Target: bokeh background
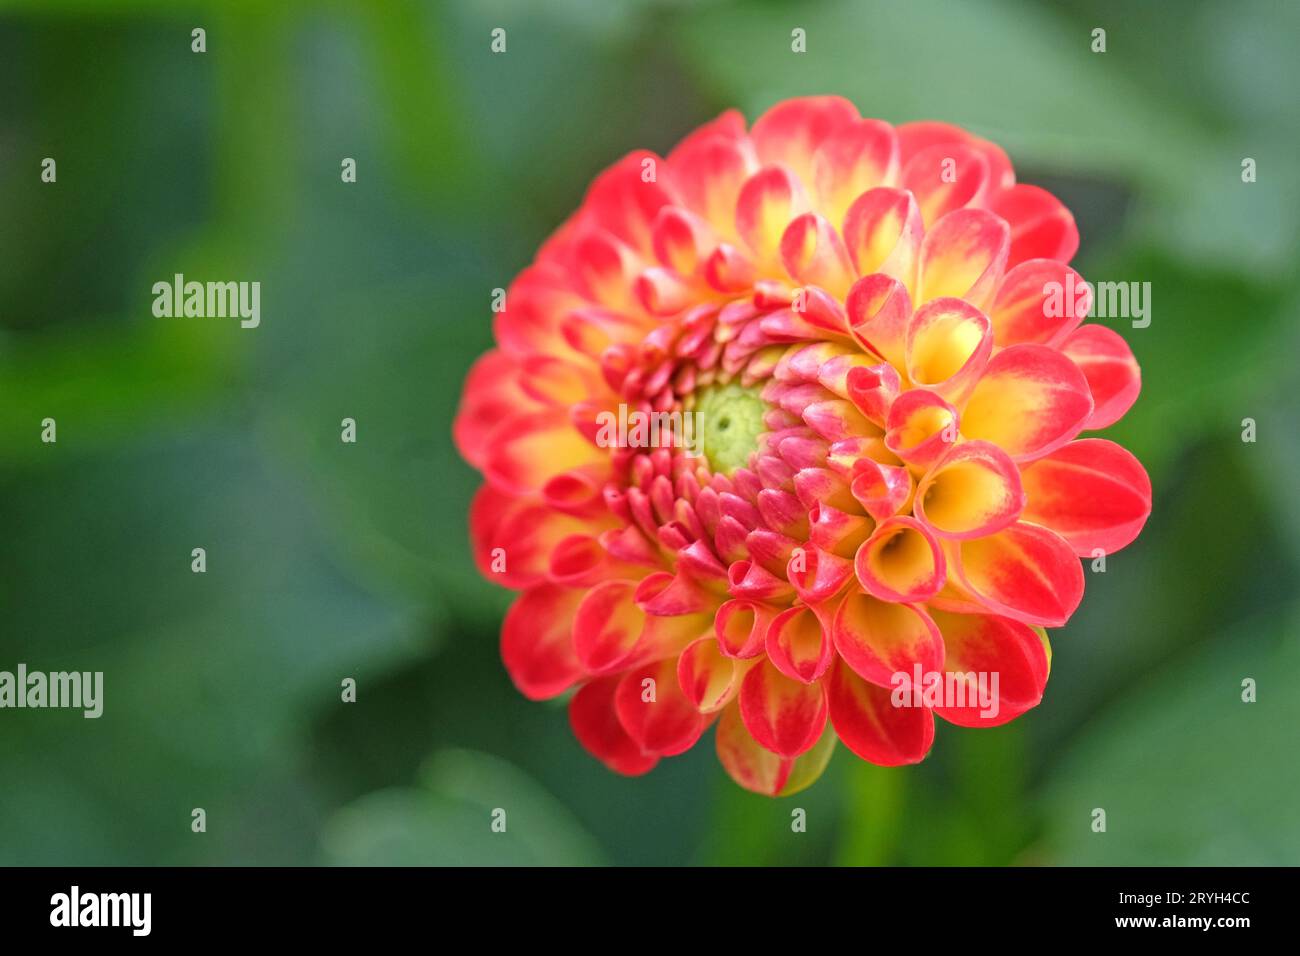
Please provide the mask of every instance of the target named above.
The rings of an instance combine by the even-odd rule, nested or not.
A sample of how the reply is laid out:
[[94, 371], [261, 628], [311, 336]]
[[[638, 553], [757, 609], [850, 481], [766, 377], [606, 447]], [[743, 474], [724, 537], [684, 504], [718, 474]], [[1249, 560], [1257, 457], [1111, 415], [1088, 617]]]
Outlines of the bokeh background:
[[[0, 864], [610, 863], [615, 864], [1264, 864], [1300, 862], [1300, 617], [1297, 594], [1300, 517], [1298, 203], [1300, 7], [1288, 2], [628, 2], [52, 2], [0, 3], [0, 668], [104, 670], [105, 716], [87, 721], [76, 711], [0, 711]], [[1053, 188], [1077, 214], [1083, 243], [1075, 264], [1088, 279], [1153, 283], [1150, 328], [1117, 322], [1144, 367], [1143, 397], [1112, 435], [1140, 455], [1155, 483], [1155, 509], [1143, 538], [1090, 577], [1084, 606], [1054, 641], [1054, 671], [1042, 706], [1004, 729], [972, 732], [941, 724], [932, 756], [917, 768], [883, 770], [840, 750], [814, 789], [775, 802], [740, 791], [717, 765], [710, 739], [637, 781], [610, 775], [572, 740], [562, 704], [530, 705], [513, 690], [497, 658], [497, 629], [510, 595], [479, 579], [467, 554], [466, 505], [479, 480], [452, 449], [449, 428], [465, 369], [490, 343], [489, 300], [572, 208], [595, 173], [634, 146], [666, 152], [682, 134], [731, 105], [752, 118], [778, 98], [843, 93], [868, 116], [956, 121], [1004, 145], [1024, 180]], [[262, 281], [262, 325], [151, 317], [151, 284], [178, 271], [191, 278]], [[493, 807], [508, 809], [508, 833], [488, 832]], [[490, 54], [489, 31], [507, 28], [507, 54]], [[207, 548], [208, 573], [190, 573], [191, 548]], [[339, 442], [341, 418], [358, 420], [358, 443]], [[43, 157], [57, 158], [58, 184], [39, 182]], [[57, 445], [39, 442], [44, 417], [58, 420]], [[341, 158], [357, 159], [358, 183], [340, 182]], [[1108, 833], [1090, 832], [1092, 808], [1108, 811]], [[358, 680], [357, 703], [340, 702], [342, 678]], [[193, 27], [206, 28], [208, 53], [190, 52]], [[807, 30], [807, 54], [790, 52], [792, 28]], [[1090, 52], [1092, 28], [1107, 29], [1107, 53]], [[807, 810], [808, 832], [791, 833], [792, 808]], [[207, 833], [191, 833], [192, 808], [207, 810]], [[1258, 703], [1240, 702], [1245, 677], [1258, 681]], [[1257, 160], [1258, 182], [1241, 182], [1242, 158]], [[1258, 442], [1241, 441], [1245, 417], [1257, 420]]]

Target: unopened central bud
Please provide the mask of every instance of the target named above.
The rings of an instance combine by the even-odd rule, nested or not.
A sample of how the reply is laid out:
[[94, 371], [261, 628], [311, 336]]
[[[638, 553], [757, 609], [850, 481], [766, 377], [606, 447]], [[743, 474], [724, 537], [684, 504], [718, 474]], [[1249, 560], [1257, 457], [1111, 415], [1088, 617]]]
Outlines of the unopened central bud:
[[713, 471], [726, 475], [747, 464], [750, 456], [757, 448], [757, 440], [765, 430], [763, 419], [767, 406], [760, 397], [758, 388], [747, 388], [735, 383], [705, 387], [697, 394], [695, 410], [701, 435], [703, 451]]

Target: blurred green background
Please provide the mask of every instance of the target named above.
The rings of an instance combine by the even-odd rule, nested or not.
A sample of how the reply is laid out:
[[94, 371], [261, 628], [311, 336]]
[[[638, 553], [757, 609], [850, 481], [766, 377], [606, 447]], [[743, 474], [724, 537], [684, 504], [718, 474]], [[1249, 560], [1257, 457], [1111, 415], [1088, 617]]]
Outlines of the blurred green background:
[[[95, 722], [74, 711], [0, 711], [0, 864], [468, 863], [1227, 864], [1300, 862], [1300, 567], [1298, 184], [1299, 7], [1289, 2], [852, 2], [804, 4], [648, 2], [54, 2], [0, 3], [0, 669], [104, 670], [105, 714]], [[1152, 325], [1121, 329], [1144, 367], [1142, 399], [1113, 431], [1151, 470], [1157, 505], [1143, 537], [1090, 577], [1083, 608], [1054, 641], [1053, 675], [1041, 707], [999, 731], [940, 728], [931, 758], [915, 769], [876, 769], [840, 748], [819, 784], [788, 800], [752, 797], [728, 780], [706, 741], [637, 781], [609, 774], [573, 741], [562, 705], [530, 705], [513, 690], [497, 658], [497, 629], [510, 595], [479, 579], [467, 555], [466, 504], [479, 479], [454, 453], [449, 427], [466, 367], [490, 342], [490, 289], [507, 285], [600, 169], [636, 146], [666, 152], [682, 134], [731, 105], [751, 118], [779, 98], [839, 92], [872, 117], [956, 121], [1001, 143], [1024, 180], [1053, 188], [1077, 214], [1085, 278], [1152, 283]], [[262, 324], [152, 318], [151, 284], [178, 271], [191, 278], [262, 281]], [[493, 807], [508, 810], [508, 833], [488, 832]], [[58, 444], [39, 442], [42, 418], [58, 420]], [[357, 419], [357, 444], [339, 442], [341, 418]], [[507, 54], [490, 54], [489, 32], [507, 29]], [[193, 547], [207, 548], [208, 573], [190, 573]], [[57, 184], [39, 182], [43, 157], [57, 159]], [[341, 158], [357, 159], [358, 182], [340, 182]], [[1092, 28], [1107, 29], [1107, 53], [1090, 53]], [[357, 703], [340, 702], [342, 678], [358, 680]], [[1090, 832], [1092, 808], [1107, 810], [1108, 833]], [[807, 30], [807, 54], [790, 52], [792, 28]], [[1258, 161], [1258, 183], [1241, 182], [1242, 158]], [[207, 29], [207, 54], [189, 50], [195, 26]], [[193, 807], [207, 810], [207, 833], [190, 832]], [[1258, 681], [1258, 703], [1240, 702], [1245, 677]], [[791, 833], [793, 808], [808, 811], [807, 833]], [[1244, 417], [1258, 421], [1258, 442], [1241, 442]]]

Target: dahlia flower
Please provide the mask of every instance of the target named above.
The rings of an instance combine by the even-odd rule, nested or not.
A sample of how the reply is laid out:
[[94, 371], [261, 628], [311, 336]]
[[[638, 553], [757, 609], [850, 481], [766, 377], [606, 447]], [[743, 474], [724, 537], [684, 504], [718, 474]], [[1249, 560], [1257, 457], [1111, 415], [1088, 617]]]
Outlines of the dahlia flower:
[[[573, 692], [567, 706], [576, 739], [611, 770], [634, 776], [693, 746], [713, 723], [719, 761], [740, 786], [769, 795], [791, 794], [819, 777], [838, 739], [861, 759], [888, 766], [919, 762], [931, 749], [936, 716], [966, 728], [1005, 723], [1037, 705], [1043, 694], [1052, 657], [1045, 628], [1064, 626], [1084, 595], [1083, 558], [1109, 554], [1134, 540], [1151, 510], [1150, 482], [1135, 456], [1106, 439], [1077, 436], [1115, 423], [1139, 394], [1139, 368], [1123, 339], [1107, 327], [1081, 324], [1090, 309], [1088, 286], [1068, 265], [1079, 241], [1072, 214], [1043, 188], [1018, 183], [1002, 149], [957, 127], [931, 121], [891, 127], [835, 96], [782, 101], [748, 129], [734, 110], [691, 133], [664, 158], [636, 151], [596, 177], [580, 207], [514, 280], [495, 319], [496, 346], [471, 368], [453, 431], [462, 455], [486, 476], [469, 515], [475, 558], [487, 577], [521, 592], [503, 620], [500, 651], [513, 683], [532, 700]], [[635, 413], [700, 424], [696, 441], [677, 423], [649, 443], [604, 428]], [[971, 696], [909, 694], [930, 675], [949, 692], [970, 685]], [[993, 706], [975, 702], [974, 681], [992, 674]]]

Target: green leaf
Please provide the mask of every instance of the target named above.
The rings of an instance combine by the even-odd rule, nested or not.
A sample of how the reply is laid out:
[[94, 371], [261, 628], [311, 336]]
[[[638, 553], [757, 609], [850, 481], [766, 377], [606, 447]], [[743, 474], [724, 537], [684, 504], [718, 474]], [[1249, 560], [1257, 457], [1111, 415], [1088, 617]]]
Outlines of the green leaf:
[[564, 806], [521, 771], [501, 759], [473, 751], [449, 750], [434, 754], [422, 774], [423, 787], [395, 788], [368, 794], [338, 812], [322, 831], [322, 847], [326, 861], [341, 865], [422, 865], [429, 866], [502, 865], [578, 866], [600, 864], [601, 854], [594, 842]]
[[[1075, 865], [1143, 865], [1184, 866], [1294, 865], [1300, 858], [1300, 803], [1293, 799], [1300, 781], [1296, 758], [1296, 731], [1300, 718], [1300, 608], [1257, 616], [1142, 682], [1095, 721], [1053, 768], [1040, 799], [1048, 830], [1039, 852], [1052, 862]], [[1242, 681], [1249, 677], [1258, 683], [1258, 703], [1242, 702]], [[1106, 811], [1106, 833], [1092, 832], [1092, 813], [1097, 807]]]

